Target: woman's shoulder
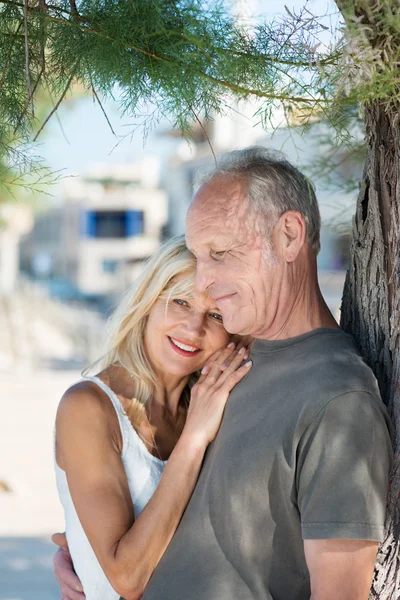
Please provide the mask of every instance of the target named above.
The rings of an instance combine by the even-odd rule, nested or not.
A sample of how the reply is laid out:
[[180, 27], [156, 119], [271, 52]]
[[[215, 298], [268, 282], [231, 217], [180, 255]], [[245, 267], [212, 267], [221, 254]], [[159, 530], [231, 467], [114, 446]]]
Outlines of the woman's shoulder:
[[83, 380], [69, 387], [63, 395], [61, 399], [57, 410], [55, 427], [56, 437], [56, 454], [57, 464], [64, 470], [66, 456], [92, 454], [95, 447], [97, 452], [112, 449], [120, 454], [122, 450], [122, 438], [118, 418], [106, 391], [94, 382], [89, 380]]
[[70, 386], [64, 393], [59, 403], [57, 414], [57, 421], [62, 417], [68, 417], [68, 421], [73, 421], [78, 418], [80, 422], [87, 420], [85, 418], [91, 419], [95, 418], [96, 421], [103, 418], [108, 420], [111, 406], [110, 400], [106, 392], [98, 385], [92, 381], [88, 380], [82, 380]]

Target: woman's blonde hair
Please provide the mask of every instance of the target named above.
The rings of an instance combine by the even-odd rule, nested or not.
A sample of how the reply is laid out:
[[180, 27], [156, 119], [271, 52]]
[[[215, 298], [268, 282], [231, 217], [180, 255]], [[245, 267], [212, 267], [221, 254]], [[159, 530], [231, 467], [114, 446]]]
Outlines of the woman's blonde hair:
[[[109, 320], [106, 332], [105, 354], [100, 361], [103, 369], [115, 364], [125, 368], [135, 381], [135, 397], [129, 415], [134, 425], [139, 424], [144, 413], [144, 407], [153, 393], [156, 381], [155, 376], [145, 352], [144, 345], [144, 338], [147, 318], [154, 304], [160, 297], [167, 300], [173, 296], [192, 297], [195, 283], [196, 260], [192, 253], [187, 249], [184, 236], [177, 236], [164, 243], [148, 260], [141, 274], [124, 295], [120, 303]], [[176, 281], [177, 276], [184, 275]]]

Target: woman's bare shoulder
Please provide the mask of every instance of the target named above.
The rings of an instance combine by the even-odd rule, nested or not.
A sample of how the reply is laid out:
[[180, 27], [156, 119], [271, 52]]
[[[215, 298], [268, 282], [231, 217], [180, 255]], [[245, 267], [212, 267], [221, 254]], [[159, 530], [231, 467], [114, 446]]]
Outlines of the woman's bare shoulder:
[[58, 466], [65, 471], [66, 458], [90, 454], [92, 461], [94, 452], [103, 456], [105, 451], [121, 452], [122, 443], [118, 420], [112, 405], [105, 391], [91, 381], [83, 381], [73, 385], [63, 394], [58, 407], [56, 418], [56, 458]]
[[61, 417], [70, 420], [77, 418], [80, 420], [84, 420], [96, 417], [96, 419], [102, 418], [107, 419], [109, 413], [110, 401], [107, 395], [101, 388], [91, 381], [81, 381], [68, 388], [61, 398], [58, 408], [57, 415], [57, 422]]

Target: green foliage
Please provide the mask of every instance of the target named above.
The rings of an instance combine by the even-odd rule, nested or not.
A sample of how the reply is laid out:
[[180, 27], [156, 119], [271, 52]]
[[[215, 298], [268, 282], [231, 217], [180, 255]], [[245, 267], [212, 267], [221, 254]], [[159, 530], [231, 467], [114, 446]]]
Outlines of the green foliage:
[[332, 77], [326, 78], [336, 60], [336, 51], [321, 58], [317, 49], [320, 26], [316, 18], [290, 15], [278, 22], [259, 23], [251, 32], [237, 24], [221, 5], [215, 4], [207, 8], [197, 0], [130, 0], [100, 0], [64, 1], [47, 4], [30, 0], [27, 11], [21, 1], [0, 0], [0, 117], [2, 125], [0, 131], [4, 151], [15, 136], [27, 143], [32, 132], [40, 133], [42, 124], [34, 116], [36, 93], [44, 86], [58, 102], [63, 100], [74, 82], [81, 82], [87, 91], [95, 91], [96, 95], [112, 96], [117, 89], [121, 110], [135, 116], [147, 104], [155, 105], [158, 109], [151, 117], [156, 120], [165, 114], [186, 133], [197, 116], [207, 119], [224, 110], [229, 97], [243, 98], [255, 97], [260, 99], [259, 120], [268, 123], [272, 108], [281, 103], [290, 108], [301, 104], [310, 114], [316, 109], [325, 110], [333, 90]]
[[[346, 30], [336, 32], [336, 45], [326, 46], [320, 42], [327, 28], [321, 17], [312, 15], [306, 5], [298, 14], [288, 14], [271, 22], [259, 21], [250, 29], [236, 21], [227, 11], [222, 2], [203, 3], [197, 0], [55, 0], [51, 3], [40, 0], [0, 0], [0, 151], [6, 165], [33, 165], [23, 147], [41, 134], [43, 128], [77, 82], [99, 102], [101, 97], [117, 96], [122, 112], [138, 117], [149, 106], [155, 107], [144, 122], [147, 128], [162, 116], [168, 116], [174, 125], [187, 134], [193, 121], [210, 119], [217, 113], [224, 112], [232, 99], [257, 98], [258, 108], [255, 118], [265, 126], [269, 125], [276, 108], [282, 107], [289, 124], [300, 111], [305, 125], [317, 118], [327, 120], [339, 142], [350, 141], [352, 133], [349, 128], [348, 107], [375, 99], [385, 99], [397, 89], [399, 44], [396, 37], [400, 28], [397, 13], [389, 9], [390, 0], [381, 0], [382, 14], [375, 14], [368, 0], [338, 2], [346, 21]], [[35, 110], [38, 94], [43, 88], [55, 101], [46, 119], [38, 119]], [[387, 30], [392, 32], [393, 43], [382, 42]]]

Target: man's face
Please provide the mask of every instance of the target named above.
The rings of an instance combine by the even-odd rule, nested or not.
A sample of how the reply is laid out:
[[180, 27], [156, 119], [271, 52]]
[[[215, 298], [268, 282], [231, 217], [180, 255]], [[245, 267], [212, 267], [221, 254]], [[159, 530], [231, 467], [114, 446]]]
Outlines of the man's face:
[[186, 235], [187, 245], [197, 258], [197, 270], [196, 285], [199, 292], [207, 291], [222, 314], [224, 326], [228, 332], [248, 335], [261, 336], [267, 326], [267, 312], [274, 311], [272, 297], [277, 266], [267, 266], [263, 260], [263, 246], [267, 246], [258, 219], [250, 216], [246, 196], [246, 188], [244, 182], [232, 177], [219, 176], [202, 186], [196, 195], [188, 211], [186, 226]]

